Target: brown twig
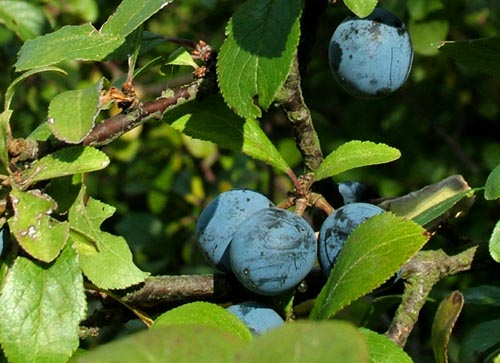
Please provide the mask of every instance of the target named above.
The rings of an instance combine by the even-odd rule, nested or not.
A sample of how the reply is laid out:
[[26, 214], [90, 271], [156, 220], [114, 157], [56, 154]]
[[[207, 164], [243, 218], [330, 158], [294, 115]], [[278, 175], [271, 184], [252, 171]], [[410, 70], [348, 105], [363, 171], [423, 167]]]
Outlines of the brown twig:
[[[151, 276], [141, 285], [133, 287], [121, 294], [121, 303], [116, 302], [116, 298], [106, 297], [101, 298], [104, 307], [94, 312], [81, 326], [97, 328], [113, 324], [123, 323], [136, 317], [131, 309], [124, 308], [126, 306], [146, 312], [152, 316], [186, 303], [197, 301], [203, 301], [221, 304], [238, 302], [250, 300], [257, 301], [267, 298], [255, 294], [244, 288], [232, 274], [216, 273], [214, 274], [196, 275], [160, 276]], [[311, 299], [318, 294], [325, 281], [322, 271], [314, 269], [307, 277], [296, 294], [295, 301], [299, 302]], [[306, 290], [302, 286], [307, 286]]]
[[306, 169], [306, 173], [316, 170], [323, 160], [323, 157], [318, 137], [313, 124], [311, 115], [302, 95], [301, 80], [297, 59], [295, 59], [291, 70], [283, 87], [276, 97], [277, 101], [285, 111], [292, 126], [297, 146], [302, 155]]
[[125, 133], [152, 118], [159, 119], [165, 111], [183, 102], [189, 101], [195, 98], [201, 84], [200, 79], [187, 85], [171, 91], [171, 94], [165, 96], [142, 104], [128, 112], [119, 114], [104, 120], [96, 125], [92, 131], [83, 140], [82, 144], [88, 146], [102, 146], [110, 143]]

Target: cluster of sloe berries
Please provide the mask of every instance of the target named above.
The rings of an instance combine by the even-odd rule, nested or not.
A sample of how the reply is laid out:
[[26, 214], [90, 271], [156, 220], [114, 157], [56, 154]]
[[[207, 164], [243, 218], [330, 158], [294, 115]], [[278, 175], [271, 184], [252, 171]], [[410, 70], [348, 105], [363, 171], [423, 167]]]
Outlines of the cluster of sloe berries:
[[[234, 274], [243, 286], [255, 293], [266, 296], [277, 295], [295, 288], [309, 273], [318, 259], [324, 275], [328, 276], [344, 243], [355, 228], [370, 217], [384, 211], [375, 205], [358, 201], [364, 193], [365, 185], [358, 183], [339, 183], [339, 190], [344, 199], [345, 204], [327, 217], [322, 225], [317, 240], [313, 229], [305, 219], [297, 214], [277, 207], [265, 196], [252, 190], [238, 189], [223, 192], [210, 202], [201, 213], [196, 226], [196, 234], [199, 245], [209, 263], [220, 270]], [[228, 310], [234, 313], [248, 325], [255, 334], [259, 334], [268, 329], [281, 324], [284, 320], [273, 310], [258, 304], [248, 302], [231, 306]]]
[[312, 269], [317, 255], [317, 244], [313, 229], [302, 217], [290, 211], [278, 208], [264, 195], [250, 190], [236, 189], [219, 194], [201, 213], [196, 228], [196, 233], [199, 244], [208, 261], [220, 270], [233, 273], [244, 286], [255, 293], [263, 295], [275, 295], [290, 290], [301, 282]]
[[356, 192], [363, 184], [340, 184], [340, 190], [346, 204], [327, 217], [322, 225], [317, 240], [313, 229], [305, 219], [290, 211], [278, 208], [265, 196], [254, 191], [243, 189], [230, 190], [220, 194], [206, 206], [199, 217], [196, 227], [196, 234], [199, 245], [209, 263], [222, 271], [233, 273], [243, 286], [257, 294], [269, 296], [279, 294], [294, 288], [309, 274], [317, 258], [325, 275], [329, 274], [338, 254], [347, 238], [357, 226], [373, 215], [381, 213], [382, 209], [372, 204], [356, 202]]

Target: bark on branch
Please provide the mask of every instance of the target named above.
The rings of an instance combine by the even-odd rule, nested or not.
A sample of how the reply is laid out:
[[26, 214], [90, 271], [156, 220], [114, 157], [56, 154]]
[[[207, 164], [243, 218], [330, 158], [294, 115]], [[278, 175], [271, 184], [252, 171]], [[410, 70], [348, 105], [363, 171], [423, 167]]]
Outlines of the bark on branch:
[[431, 251], [421, 251], [404, 266], [403, 271], [403, 278], [406, 280], [405, 285], [405, 290], [400, 304], [397, 310], [394, 318], [386, 334], [387, 337], [403, 348], [418, 319], [419, 314], [426, 301], [429, 294], [435, 284], [445, 277], [453, 275], [463, 271], [470, 270], [477, 250], [477, 246], [468, 249], [454, 256], [450, 256], [441, 250]]

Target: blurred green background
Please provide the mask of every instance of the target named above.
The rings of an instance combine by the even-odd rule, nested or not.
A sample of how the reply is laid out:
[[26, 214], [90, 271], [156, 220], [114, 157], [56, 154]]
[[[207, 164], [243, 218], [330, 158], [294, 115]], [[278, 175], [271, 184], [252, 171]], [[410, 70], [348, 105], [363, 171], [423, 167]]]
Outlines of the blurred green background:
[[[335, 83], [328, 66], [327, 53], [329, 40], [335, 28], [350, 13], [340, 1], [329, 5], [317, 22], [318, 32], [310, 54], [311, 59], [303, 78], [304, 96], [311, 110], [325, 155], [344, 142], [355, 139], [382, 142], [402, 150], [402, 158], [388, 165], [363, 168], [342, 174], [337, 181], [356, 180], [369, 184], [384, 197], [403, 195], [454, 174], [462, 174], [472, 187], [482, 187], [490, 171], [500, 163], [499, 79], [464, 69], [436, 48], [442, 40], [464, 40], [498, 35], [500, 27], [500, 2], [483, 0], [432, 0], [392, 1], [380, 3], [406, 22], [415, 48], [413, 69], [406, 85], [393, 95], [378, 100], [359, 100], [348, 95]], [[89, 195], [118, 208], [115, 214], [104, 226], [107, 230], [124, 236], [133, 250], [136, 263], [143, 269], [155, 274], [203, 273], [211, 271], [196, 248], [194, 229], [197, 217], [204, 206], [221, 191], [237, 187], [251, 188], [267, 195], [277, 203], [284, 199], [291, 185], [287, 178], [259, 162], [180, 135], [164, 123], [154, 121], [130, 132], [103, 150], [113, 159], [108, 169], [87, 176]], [[68, 76], [46, 73], [31, 77], [20, 86], [12, 105], [14, 111], [12, 126], [17, 137], [25, 137], [45, 120], [50, 99], [64, 90], [81, 88], [104, 76], [114, 82], [127, 73], [127, 61], [101, 63], [69, 62], [60, 66], [68, 71]], [[185, 0], [171, 3], [145, 25], [147, 30], [164, 35], [194, 40], [203, 39], [216, 49], [222, 44], [226, 22], [242, 1], [218, 0]], [[121, 1], [74, 0], [60, 1], [30, 1], [44, 12], [39, 33], [52, 31], [64, 25], [91, 22], [98, 28]], [[470, 240], [486, 241], [500, 215], [499, 203], [486, 203], [479, 192], [475, 204], [468, 215], [448, 227], [458, 238], [436, 237], [438, 247], [459, 247]], [[270, 109], [262, 120], [262, 126], [299, 175], [302, 170], [301, 160], [285, 117], [279, 109]], [[163, 89], [184, 83], [190, 79], [189, 68], [174, 74], [170, 69], [157, 67], [142, 73], [134, 82], [143, 100], [154, 99]], [[16, 76], [12, 68], [23, 40], [9, 28], [0, 24], [0, 65], [3, 72], [0, 85], [3, 92]], [[446, 279], [432, 293], [438, 300], [448, 291], [492, 282], [489, 271]], [[167, 56], [178, 47], [166, 43], [139, 57], [138, 67], [160, 55]], [[417, 329], [409, 348], [416, 343], [423, 360], [429, 347], [428, 328]], [[422, 316], [422, 324], [429, 324], [435, 304], [431, 303]], [[478, 317], [470, 309], [463, 318], [465, 328]]]

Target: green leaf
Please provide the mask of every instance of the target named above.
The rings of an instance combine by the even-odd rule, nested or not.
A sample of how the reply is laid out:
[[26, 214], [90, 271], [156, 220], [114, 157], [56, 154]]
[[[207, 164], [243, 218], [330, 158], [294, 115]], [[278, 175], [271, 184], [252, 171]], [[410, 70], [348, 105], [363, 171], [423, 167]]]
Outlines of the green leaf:
[[316, 299], [310, 318], [315, 319], [327, 319], [356, 299], [370, 292], [385, 282], [388, 278], [396, 273], [399, 268], [421, 249], [428, 239], [423, 228], [411, 221], [398, 217], [391, 213], [386, 212], [370, 218], [357, 227], [348, 238], [338, 257], [327, 282]]
[[360, 332], [364, 335], [367, 344], [370, 357], [369, 358], [369, 363], [413, 363], [413, 361], [404, 350], [384, 335], [375, 332], [365, 328], [359, 328]]
[[49, 106], [48, 118], [47, 122], [54, 135], [59, 139], [68, 143], [80, 143], [88, 134], [92, 129], [95, 123], [95, 119], [100, 111], [100, 97], [103, 81], [102, 79], [94, 85], [84, 89], [67, 91], [59, 94], [52, 99]]
[[50, 265], [41, 264], [23, 257], [18, 257], [5, 278], [0, 297], [0, 336], [2, 347], [10, 363], [65, 363], [79, 345], [78, 330], [78, 324], [85, 317], [86, 301], [83, 286], [83, 279], [78, 265], [76, 253], [70, 248], [65, 248], [55, 262]]
[[7, 175], [8, 173], [9, 158], [8, 155], [8, 145], [9, 141], [8, 137], [8, 133], [10, 129], [10, 118], [12, 114], [12, 110], [6, 110], [0, 114], [0, 175]]
[[104, 59], [116, 49], [125, 42], [125, 38], [112, 34], [100, 32], [90, 24], [83, 24], [75, 26], [72, 25], [63, 27], [54, 32], [26, 41], [21, 48], [18, 55], [18, 59], [15, 65], [17, 71], [21, 71], [41, 67], [52, 65], [67, 60], [76, 60], [99, 61]]
[[485, 186], [484, 196], [486, 200], [492, 200], [500, 198], [500, 165], [498, 165], [489, 175], [486, 181]]
[[477, 357], [486, 357], [492, 350], [492, 349], [500, 344], [500, 329], [498, 329], [500, 323], [500, 319], [492, 320], [479, 323], [467, 331], [467, 333], [460, 344], [460, 349], [458, 359], [458, 363], [487, 362], [487, 360], [478, 360]]
[[489, 250], [490, 254], [492, 257], [496, 262], [500, 262], [500, 219], [496, 224], [494, 228], [491, 236], [489, 242]]
[[45, 32], [49, 27], [49, 23], [42, 8], [40, 7], [25, 1], [0, 1], [0, 23], [2, 23], [9, 29], [16, 33], [21, 40], [25, 41], [35, 37]]
[[30, 70], [24, 73], [19, 76], [10, 84], [5, 93], [5, 97], [4, 108], [6, 110], [10, 109], [10, 104], [13, 98], [16, 89], [19, 84], [26, 79], [31, 76], [35, 74], [44, 72], [53, 71], [61, 73], [67, 75], [66, 71], [60, 68], [54, 67], [42, 67]]
[[461, 201], [465, 198], [472, 199], [473, 201], [472, 195], [474, 194], [474, 190], [467, 190], [456, 194], [430, 207], [429, 208], [413, 218], [415, 222], [423, 226], [428, 226], [430, 223], [439, 219], [440, 220], [443, 215], [447, 218], [451, 216], [452, 213], [446, 213], [453, 210], [456, 214], [460, 215], [458, 211], [454, 207]]
[[446, 54], [465, 67], [473, 71], [495, 76], [500, 76], [500, 37], [489, 37], [491, 38], [486, 38], [470, 40], [454, 41], [448, 41], [444, 42], [440, 45], [439, 50]]
[[496, 307], [500, 306], [500, 287], [491, 285], [481, 285], [468, 288], [463, 293], [465, 299], [465, 303], [468, 305], [474, 304], [496, 306]]
[[252, 340], [252, 334], [248, 327], [235, 315], [218, 305], [207, 302], [193, 302], [181, 306], [168, 311], [156, 318], [153, 328], [170, 325], [191, 324], [218, 327], [226, 332], [239, 337], [244, 341], [248, 341]]
[[344, 0], [345, 5], [357, 16], [361, 18], [367, 17], [368, 16], [372, 13], [376, 6], [378, 2], [378, 0]]
[[363, 141], [353, 140], [341, 145], [327, 156], [315, 172], [315, 179], [316, 181], [339, 174], [348, 170], [365, 166], [386, 163], [398, 159], [401, 155], [399, 150], [382, 143], [376, 143], [368, 141]]
[[169, 55], [165, 64], [169, 65], [190, 66], [196, 69], [198, 66], [194, 60], [193, 59], [190, 53], [188, 52], [183, 48], [180, 48], [175, 51]]
[[266, 110], [271, 104], [276, 94], [284, 83], [288, 74], [295, 56], [300, 34], [300, 26], [299, 22], [302, 4], [301, 0], [249, 0], [241, 5], [228, 23], [226, 30], [227, 37], [220, 50], [218, 61], [218, 79], [222, 94], [228, 105], [240, 116], [256, 118], [262, 116], [259, 106]]
[[144, 281], [149, 274], [140, 270], [134, 263], [132, 254], [125, 240], [121, 237], [101, 231], [100, 227], [104, 220], [113, 215], [115, 208], [94, 199], [85, 197], [85, 188], [82, 188], [81, 193], [69, 211], [69, 221], [71, 229], [70, 239], [79, 253], [81, 269], [92, 283], [103, 289], [122, 289]]
[[434, 318], [431, 333], [432, 346], [436, 363], [448, 363], [448, 346], [452, 330], [464, 305], [464, 296], [458, 291], [454, 291], [443, 300], [439, 305]]
[[438, 11], [444, 9], [444, 5], [441, 0], [416, 0], [405, 4], [412, 19], [419, 21], [424, 19], [429, 16], [433, 13]]
[[101, 28], [99, 32], [111, 34], [122, 37], [125, 37], [130, 34], [152, 16], [174, 0], [152, 0], [139, 2], [135, 0], [123, 0], [120, 4], [113, 15], [111, 15]]
[[422, 21], [421, 22], [413, 20], [408, 24], [409, 31], [413, 47], [415, 52], [423, 55], [430, 56], [435, 55], [439, 52], [438, 47], [440, 43], [446, 39], [449, 29], [449, 23], [447, 20], [434, 19], [430, 20]]
[[89, 352], [81, 354], [71, 360], [71, 363], [110, 363], [123, 362], [146, 363], [171, 362], [180, 363], [235, 363], [234, 358], [239, 350], [245, 345], [244, 341], [215, 327], [194, 325], [179, 325], [175, 326], [166, 326], [137, 333], [101, 346]]
[[57, 257], [67, 241], [69, 230], [69, 224], [66, 222], [60, 222], [50, 216], [57, 209], [57, 205], [53, 199], [39, 190], [32, 190], [25, 192], [13, 188], [10, 194], [11, 201], [14, 211], [14, 216], [9, 221], [10, 228], [19, 243], [25, 251], [35, 258], [45, 262], [51, 262]]
[[[471, 196], [474, 192], [461, 175], [453, 175], [442, 180], [434, 184], [428, 185], [419, 190], [410, 193], [404, 196], [387, 200], [378, 205], [386, 210], [391, 211], [400, 216], [412, 219], [421, 225], [426, 226], [438, 223], [443, 219], [447, 218], [451, 215], [467, 210], [474, 198], [463, 199]], [[459, 203], [462, 199], [464, 202]]]
[[164, 119], [175, 129], [191, 137], [212, 142], [236, 152], [240, 152], [273, 166], [278, 170], [286, 172], [290, 168], [276, 148], [263, 131], [256, 120], [251, 118], [243, 119], [239, 117], [227, 108], [220, 97], [214, 96], [206, 99], [200, 104], [191, 102], [180, 106], [166, 113]]
[[330, 362], [357, 363], [368, 362], [368, 349], [363, 335], [350, 323], [341, 321], [313, 322], [298, 321], [291, 324], [285, 324], [266, 333], [256, 338], [238, 354], [238, 363], [270, 362], [275, 363], [317, 363]]
[[102, 169], [108, 166], [109, 162], [108, 156], [100, 150], [91, 147], [73, 146], [59, 150], [51, 154], [47, 155], [33, 163], [30, 168], [22, 172], [22, 179], [32, 184], [42, 180], [47, 180], [59, 177], [76, 174], [94, 171]]

